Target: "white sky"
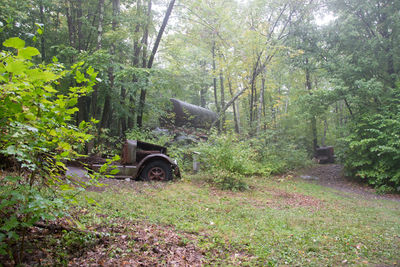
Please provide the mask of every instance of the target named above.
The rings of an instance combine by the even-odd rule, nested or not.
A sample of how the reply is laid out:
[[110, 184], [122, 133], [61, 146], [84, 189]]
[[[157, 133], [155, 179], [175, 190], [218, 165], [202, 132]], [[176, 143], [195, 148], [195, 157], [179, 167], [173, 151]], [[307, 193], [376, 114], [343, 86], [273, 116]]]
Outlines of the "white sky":
[[317, 25], [322, 26], [324, 26], [328, 24], [337, 18], [331, 13], [327, 13], [325, 14], [320, 14], [315, 17]]

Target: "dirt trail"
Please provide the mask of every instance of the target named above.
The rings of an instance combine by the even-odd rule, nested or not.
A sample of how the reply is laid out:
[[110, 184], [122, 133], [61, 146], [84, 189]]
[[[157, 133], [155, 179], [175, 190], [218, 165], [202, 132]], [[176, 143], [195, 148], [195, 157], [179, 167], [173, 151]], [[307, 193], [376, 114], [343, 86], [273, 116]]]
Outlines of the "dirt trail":
[[385, 199], [392, 200], [400, 202], [400, 195], [396, 194], [388, 194], [380, 195], [376, 194], [376, 190], [367, 185], [353, 179], [346, 178], [343, 173], [343, 166], [338, 164], [323, 164], [317, 165], [307, 169], [303, 170], [298, 173], [298, 177], [304, 180], [314, 183], [329, 187], [344, 192], [353, 194], [358, 197], [359, 196], [369, 199]]

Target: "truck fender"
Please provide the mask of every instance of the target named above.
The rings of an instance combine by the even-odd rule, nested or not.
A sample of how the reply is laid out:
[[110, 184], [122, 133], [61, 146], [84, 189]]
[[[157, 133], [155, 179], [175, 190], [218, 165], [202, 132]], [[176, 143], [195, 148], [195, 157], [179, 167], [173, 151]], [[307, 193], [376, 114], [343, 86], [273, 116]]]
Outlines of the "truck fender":
[[160, 154], [153, 154], [149, 155], [144, 158], [138, 163], [137, 168], [138, 171], [135, 178], [139, 177], [145, 165], [150, 162], [154, 160], [159, 159], [163, 160], [171, 164], [175, 175], [180, 178], [180, 172], [176, 162], [169, 157], [164, 154]]

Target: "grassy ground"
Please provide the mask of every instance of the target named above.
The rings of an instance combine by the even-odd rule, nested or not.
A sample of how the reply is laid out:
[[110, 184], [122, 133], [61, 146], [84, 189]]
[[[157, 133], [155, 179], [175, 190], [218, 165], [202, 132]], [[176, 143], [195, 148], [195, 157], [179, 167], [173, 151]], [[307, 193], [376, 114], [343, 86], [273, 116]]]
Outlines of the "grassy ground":
[[[400, 265], [400, 201], [370, 199], [357, 195], [338, 192], [332, 189], [303, 181], [290, 176], [273, 178], [247, 177], [251, 190], [243, 192], [220, 191], [199, 181], [199, 177], [190, 176], [181, 181], [168, 183], [144, 183], [138, 182], [133, 186], [126, 182], [127, 186], [110, 186], [102, 192], [86, 192], [98, 202], [100, 206], [87, 208], [90, 212], [79, 218], [87, 225], [105, 223], [113, 218], [122, 218], [133, 221], [145, 221], [150, 224], [163, 225], [170, 227], [181, 233], [189, 233], [195, 236], [195, 240], [186, 240], [203, 251], [204, 257], [203, 263], [227, 265], [298, 265], [317, 266], [358, 265], [362, 266], [377, 265]], [[98, 216], [98, 214], [107, 214], [107, 216]]]

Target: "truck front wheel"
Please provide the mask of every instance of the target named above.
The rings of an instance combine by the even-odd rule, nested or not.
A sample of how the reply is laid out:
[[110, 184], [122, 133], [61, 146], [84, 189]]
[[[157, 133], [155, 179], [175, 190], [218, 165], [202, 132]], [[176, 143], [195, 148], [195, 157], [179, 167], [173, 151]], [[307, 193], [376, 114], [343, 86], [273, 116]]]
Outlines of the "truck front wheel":
[[155, 161], [154, 161], [147, 164], [146, 165], [141, 173], [141, 176], [142, 180], [149, 181], [167, 181], [172, 179], [172, 169], [169, 163], [159, 160]]

